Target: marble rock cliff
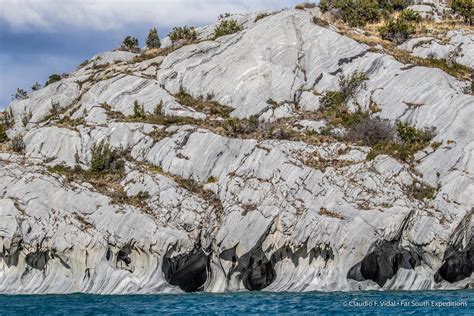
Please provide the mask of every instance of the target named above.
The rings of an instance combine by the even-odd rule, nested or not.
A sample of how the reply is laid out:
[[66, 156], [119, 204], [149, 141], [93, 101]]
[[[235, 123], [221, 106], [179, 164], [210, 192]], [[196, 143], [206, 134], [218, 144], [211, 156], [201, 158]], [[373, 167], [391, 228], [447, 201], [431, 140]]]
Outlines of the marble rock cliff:
[[[471, 84], [438, 68], [400, 62], [384, 49], [374, 49], [331, 26], [319, 26], [312, 20], [319, 12], [318, 8], [228, 16], [242, 24], [242, 31], [213, 39], [213, 25], [198, 29], [198, 38], [194, 43], [161, 49], [167, 52], [148, 59], [132, 52], [110, 51], [93, 57], [68, 76], [10, 104], [3, 115], [10, 117], [7, 132], [11, 145], [4, 144], [0, 153], [0, 293], [141, 293], [195, 291], [218, 292], [252, 290], [278, 291], [395, 290], [456, 289], [474, 286], [474, 96], [468, 91]], [[365, 73], [364, 84], [348, 103], [349, 113], [367, 111], [388, 123], [404, 122], [417, 129], [435, 129], [434, 139], [423, 148], [419, 148], [410, 161], [385, 153], [374, 154], [373, 148], [343, 138], [344, 128], [329, 129], [329, 118], [323, 115], [323, 95], [340, 88], [340, 78], [356, 73]], [[431, 38], [416, 46], [416, 38], [397, 48], [422, 57], [432, 49], [442, 59], [462, 43], [464, 52], [457, 57], [465, 67], [472, 67], [472, 33], [450, 32], [447, 47]], [[100, 144], [111, 155], [122, 156], [112, 172], [91, 172]], [[430, 190], [430, 196], [416, 193]]]

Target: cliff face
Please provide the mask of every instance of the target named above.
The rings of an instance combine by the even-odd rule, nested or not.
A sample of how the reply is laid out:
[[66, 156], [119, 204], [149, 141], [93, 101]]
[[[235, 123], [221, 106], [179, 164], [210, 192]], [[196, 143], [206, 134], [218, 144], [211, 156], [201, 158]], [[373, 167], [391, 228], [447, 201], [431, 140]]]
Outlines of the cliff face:
[[[285, 10], [256, 20], [257, 14], [232, 16], [244, 27], [242, 31], [209, 41], [214, 25], [199, 30], [198, 43], [183, 46], [166, 55], [144, 60], [135, 54], [117, 51], [98, 55], [64, 79], [31, 94], [27, 99], [14, 101], [5, 111], [13, 118], [7, 133], [10, 139], [21, 140], [25, 145], [22, 155], [5, 149], [0, 154], [0, 293], [137, 293], [187, 291], [228, 291], [253, 290], [284, 291], [386, 289], [400, 290], [465, 288], [473, 285], [474, 254], [473, 225], [474, 199], [474, 97], [466, 91], [470, 84], [435, 68], [403, 64], [389, 54], [342, 35], [333, 27], [322, 27], [313, 23], [313, 16], [320, 13], [317, 9]], [[316, 120], [314, 114], [323, 111], [319, 101], [327, 91], [339, 90], [339, 77], [357, 72], [367, 74], [366, 84], [349, 103], [351, 110], [378, 108], [375, 115], [390, 120], [407, 122], [419, 129], [436, 127], [435, 144], [419, 150], [410, 163], [384, 154], [368, 159], [370, 148], [323, 135], [327, 120]], [[127, 159], [120, 171], [92, 175], [86, 170], [91, 167], [92, 149], [104, 140]], [[256, 115], [261, 123], [258, 131], [250, 133], [243, 131]], [[434, 187], [433, 198], [419, 197], [412, 190]], [[472, 35], [462, 33], [452, 37], [458, 41], [472, 45]], [[285, 140], [283, 128], [301, 136]], [[405, 48], [424, 55], [422, 48], [407, 44]], [[472, 68], [472, 55], [461, 59]], [[261, 126], [278, 127], [275, 134]], [[321, 135], [315, 138], [300, 135]]]

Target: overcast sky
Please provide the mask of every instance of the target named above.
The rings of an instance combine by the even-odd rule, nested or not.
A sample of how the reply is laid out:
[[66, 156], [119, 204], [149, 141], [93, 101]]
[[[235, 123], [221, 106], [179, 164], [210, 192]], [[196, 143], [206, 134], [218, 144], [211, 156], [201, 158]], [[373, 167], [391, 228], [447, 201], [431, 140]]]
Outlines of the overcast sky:
[[303, 0], [0, 0], [0, 110], [8, 105], [17, 87], [27, 90], [36, 82], [44, 84], [50, 74], [68, 72], [83, 61], [100, 52], [111, 50], [116, 47], [126, 35], [132, 35], [138, 38], [142, 45], [149, 29], [156, 26], [161, 37], [165, 37], [173, 26], [188, 25], [198, 26], [214, 23], [219, 14], [227, 12], [235, 13], [291, 7]]

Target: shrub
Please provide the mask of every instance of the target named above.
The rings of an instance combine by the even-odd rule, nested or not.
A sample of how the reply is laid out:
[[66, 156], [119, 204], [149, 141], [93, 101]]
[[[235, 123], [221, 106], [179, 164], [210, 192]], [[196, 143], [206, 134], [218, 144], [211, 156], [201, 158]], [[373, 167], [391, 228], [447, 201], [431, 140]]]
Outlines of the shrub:
[[399, 18], [397, 19], [390, 19], [385, 22], [384, 26], [379, 28], [379, 32], [382, 38], [386, 40], [389, 40], [397, 44], [400, 44], [409, 39], [411, 35], [415, 33], [415, 27], [409, 22], [403, 19]]
[[393, 127], [388, 120], [381, 119], [378, 117], [372, 118], [366, 117], [353, 126], [348, 132], [347, 136], [350, 141], [356, 142], [360, 142], [364, 145], [369, 146], [373, 146], [379, 143], [387, 142], [393, 140], [395, 136], [395, 131]]
[[15, 136], [12, 140], [11, 146], [12, 150], [18, 153], [23, 153], [26, 147], [22, 137], [19, 135], [17, 136]]
[[258, 14], [255, 19], [254, 22], [256, 22], [261, 19], [262, 19], [271, 15], [270, 13], [260, 13], [262, 14]]
[[377, 0], [379, 7], [382, 11], [389, 12], [398, 11], [402, 10], [406, 8], [410, 5], [413, 4], [413, 0]]
[[6, 128], [2, 122], [0, 122], [0, 143], [6, 142], [8, 139], [7, 135], [6, 134]]
[[134, 117], [137, 118], [145, 118], [146, 114], [145, 113], [144, 106], [143, 104], [139, 104], [137, 100], [135, 100], [134, 103], [134, 107], [133, 109], [134, 113]]
[[242, 28], [239, 23], [235, 20], [231, 19], [233, 20], [224, 20], [219, 23], [214, 30], [214, 38], [217, 38], [221, 36], [232, 34], [238, 32], [242, 30]]
[[121, 45], [121, 49], [128, 51], [135, 52], [139, 50], [138, 46], [139, 44], [138, 39], [132, 36], [128, 36], [122, 41]]
[[348, 76], [340, 75], [339, 80], [340, 91], [329, 91], [321, 98], [320, 103], [323, 108], [327, 110], [326, 116], [331, 117], [338, 120], [336, 123], [341, 123], [345, 126], [351, 126], [364, 116], [368, 115], [359, 111], [355, 113], [348, 113], [346, 106], [345, 106], [348, 101], [356, 96], [359, 91], [365, 87], [365, 82], [368, 78], [365, 72], [356, 71]]
[[387, 154], [397, 158], [406, 162], [411, 162], [416, 152], [428, 146], [435, 133], [435, 128], [426, 128], [422, 130], [419, 130], [407, 123], [398, 122], [396, 125], [396, 131], [399, 139], [389, 140], [386, 142], [380, 142], [374, 145], [368, 156], [369, 160], [380, 154]]
[[464, 22], [470, 25], [474, 25], [474, 1], [472, 0], [451, 0], [450, 7], [453, 12], [454, 13], [459, 15], [463, 18]]
[[330, 91], [325, 94], [321, 100], [321, 104], [326, 108], [341, 105], [343, 105], [352, 98], [354, 98], [361, 89], [365, 88], [365, 82], [368, 78], [367, 74], [363, 72], [356, 71], [351, 74], [352, 75], [346, 76], [342, 74], [339, 77], [339, 83], [340, 91]]
[[45, 84], [45, 87], [48, 86], [48, 85], [61, 80], [62, 79], [60, 75], [58, 74], [52, 74], [52, 76], [51, 74]]
[[224, 124], [224, 129], [228, 136], [235, 137], [242, 134], [249, 134], [253, 133], [257, 131], [259, 127], [259, 122], [257, 116], [252, 116], [247, 119], [243, 119], [231, 118], [227, 119]]
[[397, 131], [400, 137], [405, 143], [412, 144], [421, 144], [426, 145], [432, 140], [435, 135], [435, 128], [426, 128], [422, 130], [419, 130], [407, 123], [402, 122], [398, 122], [396, 126], [397, 127]]
[[365, 88], [366, 84], [365, 82], [368, 78], [367, 74], [364, 72], [355, 71], [349, 76], [340, 75], [339, 82], [340, 90], [344, 98], [345, 103], [350, 99], [355, 97], [360, 90]]
[[124, 167], [124, 162], [123, 155], [121, 150], [113, 149], [104, 139], [102, 141], [93, 145], [91, 151], [91, 165], [90, 170], [93, 172], [104, 172], [115, 171], [122, 172]]
[[149, 32], [149, 33], [146, 40], [146, 46], [149, 48], [160, 48], [161, 45], [159, 36], [158, 35], [157, 30], [156, 28], [152, 28]]
[[189, 42], [194, 42], [197, 38], [197, 34], [194, 27], [189, 27], [186, 26], [182, 27], [174, 27], [168, 36], [169, 36], [170, 40], [174, 43], [180, 40], [185, 40]]
[[348, 23], [352, 27], [362, 27], [369, 23], [378, 22], [380, 18], [380, 14], [379, 7], [377, 1], [373, 0], [345, 0], [341, 1], [338, 1], [336, 8], [341, 9], [341, 16], [344, 22]]
[[339, 77], [339, 91], [327, 91], [321, 99], [321, 105], [325, 108], [333, 108], [338, 107], [343, 105], [352, 98], [354, 98], [360, 90], [365, 88], [365, 82], [368, 78], [366, 73], [357, 71], [354, 71], [351, 75], [347, 77], [341, 74]]
[[161, 99], [159, 103], [155, 106], [153, 114], [156, 116], [161, 116], [162, 114], [163, 105], [163, 101]]
[[316, 7], [316, 4], [315, 3], [303, 2], [305, 3], [297, 4], [295, 7], [295, 9], [301, 10], [314, 8]]
[[399, 18], [404, 20], [407, 21], [413, 22], [417, 22], [421, 21], [421, 16], [418, 12], [414, 11], [411, 9], [406, 9], [402, 11], [401, 12]]
[[30, 88], [34, 91], [38, 91], [37, 90], [41, 89], [41, 84], [37, 83], [39, 82], [34, 82], [36, 83]]
[[417, 181], [413, 181], [413, 183], [407, 187], [408, 194], [412, 197], [419, 200], [429, 199], [433, 199], [436, 195], [437, 189], [425, 183]]

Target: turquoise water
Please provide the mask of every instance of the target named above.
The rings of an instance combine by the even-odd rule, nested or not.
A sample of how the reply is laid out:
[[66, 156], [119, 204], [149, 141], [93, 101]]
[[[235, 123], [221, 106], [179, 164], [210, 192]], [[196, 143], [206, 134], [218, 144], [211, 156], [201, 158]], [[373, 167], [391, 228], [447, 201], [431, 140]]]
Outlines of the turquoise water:
[[144, 295], [119, 295], [107, 296], [82, 294], [60, 295], [0, 295], [0, 315], [89, 315], [178, 314], [295, 314], [340, 314], [344, 313], [361, 314], [439, 314], [474, 315], [474, 291], [470, 290], [462, 291], [390, 292], [323, 293], [319, 292], [301, 293], [276, 293], [252, 292], [225, 294], [180, 294]]

